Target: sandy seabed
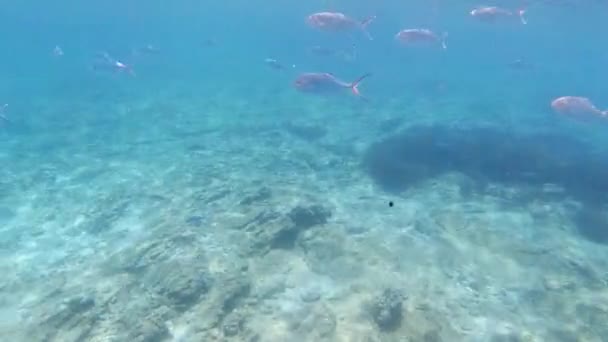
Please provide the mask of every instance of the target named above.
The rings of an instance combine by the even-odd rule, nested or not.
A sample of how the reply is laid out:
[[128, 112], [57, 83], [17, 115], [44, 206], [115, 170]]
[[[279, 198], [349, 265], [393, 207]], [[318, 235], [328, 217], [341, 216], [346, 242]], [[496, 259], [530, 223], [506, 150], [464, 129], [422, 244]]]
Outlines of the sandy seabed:
[[[371, 109], [318, 98], [294, 105], [290, 94], [274, 99], [276, 106], [269, 110], [258, 103], [231, 101], [228, 93], [194, 105], [168, 95], [94, 110], [89, 103], [39, 104], [39, 108], [54, 108], [22, 119], [20, 125], [2, 128], [0, 185], [0, 341], [363, 341], [608, 341], [608, 246], [582, 237], [571, 215], [582, 204], [567, 196], [534, 196], [564, 191], [550, 185], [534, 190], [498, 184], [475, 187], [475, 181], [459, 173], [448, 173], [416, 184], [397, 194], [382, 191], [362, 166], [362, 156], [371, 143], [412, 122], [402, 119], [399, 103], [386, 103], [379, 116]], [[61, 122], [52, 119], [58, 111], [73, 113]], [[431, 117], [416, 115], [416, 124], [433, 122]], [[422, 114], [428, 104], [409, 104]]]

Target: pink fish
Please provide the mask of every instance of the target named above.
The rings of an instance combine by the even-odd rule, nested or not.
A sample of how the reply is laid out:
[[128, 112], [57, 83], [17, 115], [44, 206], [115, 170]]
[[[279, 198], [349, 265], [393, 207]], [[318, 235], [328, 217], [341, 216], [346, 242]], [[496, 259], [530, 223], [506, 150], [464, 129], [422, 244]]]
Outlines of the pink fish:
[[298, 76], [294, 82], [294, 87], [301, 92], [314, 93], [320, 94], [323, 93], [327, 93], [339, 91], [346, 88], [351, 90], [353, 94], [362, 97], [359, 91], [358, 86], [363, 80], [371, 75], [369, 73], [364, 75], [349, 83], [336, 78], [332, 73], [305, 73]]
[[432, 31], [428, 29], [417, 28], [415, 29], [404, 29], [398, 32], [395, 37], [399, 42], [405, 45], [419, 44], [422, 43], [426, 44], [431, 43], [440, 43], [443, 49], [447, 49], [445, 38], [447, 37], [447, 33], [445, 32], [440, 36], [436, 34]]
[[308, 16], [306, 19], [307, 24], [312, 27], [322, 31], [337, 32], [346, 32], [356, 30], [361, 30], [366, 35], [369, 40], [373, 39], [367, 30], [367, 26], [377, 17], [373, 16], [368, 17], [361, 21], [351, 18], [340, 12], [319, 12]]
[[552, 108], [556, 113], [567, 115], [583, 119], [595, 117], [608, 117], [608, 110], [599, 110], [588, 98], [575, 96], [564, 96], [554, 99], [551, 103]]
[[520, 9], [516, 11], [513, 11], [498, 7], [492, 6], [484, 6], [482, 7], [478, 7], [472, 10], [470, 13], [471, 16], [480, 20], [488, 22], [493, 22], [501, 18], [513, 17], [514, 15], [518, 16], [522, 24], [527, 24], [527, 21], [524, 16], [526, 9]]

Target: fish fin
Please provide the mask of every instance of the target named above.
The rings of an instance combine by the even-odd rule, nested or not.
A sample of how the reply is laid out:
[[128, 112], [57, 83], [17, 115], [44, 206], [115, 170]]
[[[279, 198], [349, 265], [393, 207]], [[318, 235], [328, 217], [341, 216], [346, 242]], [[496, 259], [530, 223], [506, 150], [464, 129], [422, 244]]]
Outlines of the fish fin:
[[522, 8], [517, 11], [519, 17], [522, 24], [526, 25], [527, 23], [527, 19], [526, 21], [525, 15], [527, 11], [527, 10]]
[[367, 29], [367, 28], [376, 18], [375, 14], [364, 19], [360, 22], [360, 25], [361, 29], [365, 35], [366, 35], [369, 40], [373, 40], [373, 38]]
[[606, 117], [608, 117], [608, 110], [604, 110], [600, 112], [601, 116]]
[[350, 86], [351, 90], [355, 95], [363, 98], [358, 88], [358, 87], [362, 81], [371, 75], [372, 74], [368, 73], [361, 76], [351, 83]]
[[441, 36], [441, 44], [443, 49], [445, 50], [447, 49], [447, 45], [446, 40], [448, 36], [448, 32], [443, 32]]

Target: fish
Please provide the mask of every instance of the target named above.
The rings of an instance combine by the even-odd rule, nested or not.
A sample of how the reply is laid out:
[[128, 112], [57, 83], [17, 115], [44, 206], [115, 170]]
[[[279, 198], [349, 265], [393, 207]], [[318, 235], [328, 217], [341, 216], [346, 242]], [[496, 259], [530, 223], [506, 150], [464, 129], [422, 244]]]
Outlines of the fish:
[[52, 53], [53, 56], [56, 57], [60, 57], [64, 55], [64, 53], [62, 49], [59, 45], [56, 45], [53, 50]]
[[294, 87], [299, 91], [307, 93], [314, 93], [319, 94], [339, 91], [342, 89], [350, 89], [354, 95], [363, 98], [358, 88], [358, 87], [362, 81], [371, 75], [370, 73], [364, 74], [352, 82], [346, 82], [339, 79], [330, 73], [323, 73], [313, 72], [311, 73], [304, 73], [299, 75], [294, 82]]
[[445, 32], [440, 36], [428, 29], [420, 28], [416, 28], [412, 29], [404, 29], [398, 32], [394, 38], [404, 45], [410, 45], [416, 43], [440, 43], [443, 50], [447, 49], [447, 45], [445, 40], [447, 37], [447, 32]]
[[608, 118], [608, 110], [601, 110], [596, 107], [589, 98], [577, 96], [563, 96], [555, 99], [551, 102], [551, 108], [557, 113], [583, 119], [597, 117]]
[[5, 114], [7, 107], [8, 109], [8, 104], [2, 104], [4, 105], [0, 106], [0, 121], [4, 121], [5, 122], [10, 123], [10, 121], [6, 115]]
[[136, 75], [131, 65], [126, 64], [120, 61], [113, 58], [106, 52], [102, 52], [98, 54], [99, 58], [94, 61], [93, 68], [95, 70], [109, 70], [120, 73], [125, 72], [132, 76], [136, 76]]
[[521, 9], [514, 11], [494, 6], [482, 6], [471, 10], [470, 15], [473, 17], [483, 21], [490, 22], [496, 21], [499, 18], [504, 18], [511, 17], [517, 14], [522, 24], [527, 24], [527, 21], [525, 17], [526, 9]]
[[321, 46], [317, 45], [310, 48], [308, 50], [309, 53], [315, 56], [337, 58], [344, 61], [349, 62], [355, 61], [357, 57], [356, 46], [354, 43], [349, 50], [335, 49]]
[[507, 63], [506, 65], [512, 69], [519, 70], [526, 70], [535, 69], [536, 65], [521, 58], [518, 58]]
[[[284, 70], [288, 68], [283, 64], [277, 60], [272, 58], [266, 58], [263, 62], [271, 68], [277, 70]], [[293, 64], [289, 67], [293, 68], [297, 67]]]
[[162, 51], [158, 47], [151, 44], [147, 44], [147, 45], [139, 47], [136, 47], [132, 49], [132, 56], [149, 55], [155, 55], [160, 53]]
[[215, 38], [205, 38], [201, 43], [202, 47], [215, 47], [219, 45], [219, 43], [217, 39]]
[[308, 25], [318, 30], [330, 32], [346, 32], [355, 30], [359, 30], [363, 32], [369, 40], [374, 40], [367, 30], [368, 25], [375, 20], [376, 16], [370, 16], [362, 20], [356, 20], [340, 12], [318, 12], [310, 15], [305, 20]]

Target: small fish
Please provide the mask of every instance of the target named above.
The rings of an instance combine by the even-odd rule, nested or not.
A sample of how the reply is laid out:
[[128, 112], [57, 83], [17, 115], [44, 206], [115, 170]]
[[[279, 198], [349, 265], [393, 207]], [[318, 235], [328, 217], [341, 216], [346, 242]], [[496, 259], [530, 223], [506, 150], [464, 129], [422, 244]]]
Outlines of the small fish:
[[583, 119], [593, 117], [601, 117], [605, 118], [608, 117], [608, 110], [599, 110], [591, 101], [591, 100], [585, 97], [571, 96], [565, 96], [554, 99], [551, 103], [551, 108], [557, 113], [576, 117]]
[[133, 56], [146, 55], [154, 55], [160, 53], [161, 49], [151, 44], [147, 44], [147, 45], [141, 47], [137, 47], [132, 49], [132, 54]]
[[513, 69], [518, 70], [525, 70], [534, 69], [535, 65], [521, 58], [519, 58], [514, 60], [507, 63], [507, 66]]
[[395, 37], [399, 42], [405, 45], [409, 45], [417, 43], [437, 43], [441, 44], [442, 49], [447, 49], [447, 45], [445, 40], [447, 37], [447, 32], [445, 32], [440, 36], [436, 34], [432, 31], [428, 29], [418, 28], [413, 29], [404, 29], [398, 32]]
[[56, 45], [53, 50], [52, 53], [53, 56], [56, 57], [60, 57], [64, 55], [64, 53], [61, 47], [57, 45]]
[[218, 46], [219, 43], [217, 39], [213, 38], [205, 38], [201, 43], [202, 46], [205, 47], [214, 47]]
[[483, 7], [478, 7], [472, 10], [470, 13], [471, 16], [480, 20], [488, 22], [495, 22], [498, 18], [502, 18], [513, 17], [515, 14], [519, 17], [522, 24], [527, 24], [527, 21], [524, 16], [527, 10], [523, 9], [520, 9], [516, 11], [512, 11], [507, 9], [502, 8], [493, 6], [481, 6]]
[[323, 57], [331, 57], [340, 59], [344, 61], [351, 62], [357, 59], [356, 47], [354, 43], [350, 50], [335, 49], [321, 46], [314, 46], [308, 49], [308, 52], [313, 55]]
[[371, 75], [369, 73], [364, 75], [349, 83], [336, 78], [332, 73], [304, 73], [299, 75], [294, 82], [294, 87], [299, 91], [309, 93], [315, 93], [319, 94], [326, 93], [335, 92], [346, 88], [351, 90], [353, 94], [363, 98], [358, 88], [358, 87], [363, 80]]
[[94, 62], [93, 67], [94, 70], [109, 70], [120, 73], [125, 72], [132, 76], [136, 76], [136, 75], [131, 65], [126, 64], [120, 61], [113, 58], [106, 52], [103, 52], [98, 54], [99, 59]]
[[5, 122], [10, 123], [10, 121], [6, 115], [5, 114], [6, 111], [8, 107], [8, 104], [2, 104], [4, 105], [0, 106], [0, 120]]
[[[266, 58], [264, 61], [266, 65], [276, 70], [283, 70], [287, 69], [282, 63], [275, 59], [270, 58]], [[290, 68], [294, 68], [296, 67], [295, 64], [290, 66], [292, 67]]]
[[363, 32], [369, 40], [374, 40], [367, 30], [368, 25], [377, 17], [371, 16], [360, 21], [349, 17], [342, 13], [338, 12], [319, 12], [309, 15], [305, 20], [308, 25], [321, 31], [336, 32], [346, 32], [355, 30], [359, 30]]

